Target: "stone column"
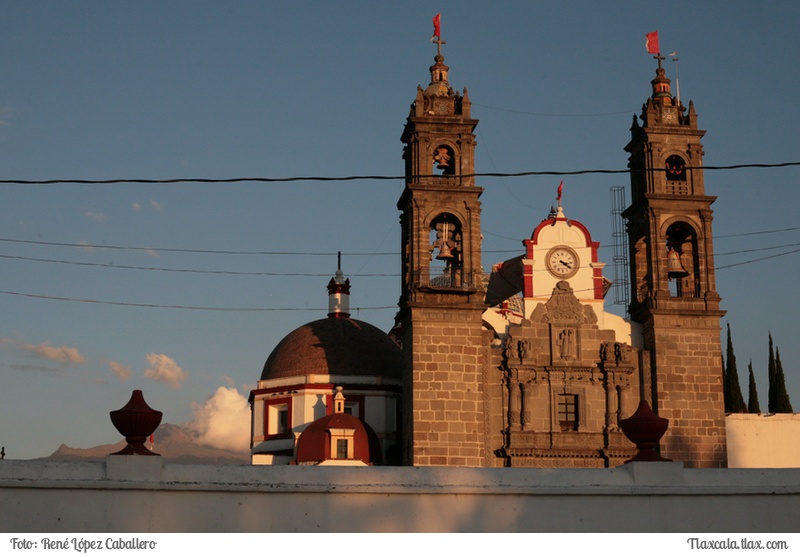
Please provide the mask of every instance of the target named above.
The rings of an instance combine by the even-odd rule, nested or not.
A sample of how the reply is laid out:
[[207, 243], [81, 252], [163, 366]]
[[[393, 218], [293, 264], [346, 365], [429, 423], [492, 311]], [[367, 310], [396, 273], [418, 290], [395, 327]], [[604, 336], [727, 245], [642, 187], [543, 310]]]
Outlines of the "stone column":
[[533, 385], [527, 382], [521, 384], [522, 392], [522, 417], [521, 421], [523, 430], [532, 430], [533, 428], [532, 421], [533, 423]]

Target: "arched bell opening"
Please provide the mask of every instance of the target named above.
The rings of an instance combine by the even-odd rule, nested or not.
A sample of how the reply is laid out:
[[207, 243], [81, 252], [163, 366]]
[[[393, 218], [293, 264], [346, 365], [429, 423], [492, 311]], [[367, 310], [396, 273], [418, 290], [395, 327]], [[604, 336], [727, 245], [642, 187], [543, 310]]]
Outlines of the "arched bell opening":
[[449, 145], [441, 144], [434, 149], [432, 162], [434, 175], [438, 173], [442, 176], [454, 176], [456, 173], [457, 163], [455, 151]]
[[665, 162], [665, 167], [666, 179], [669, 181], [687, 181], [687, 176], [686, 163], [682, 157], [678, 155], [670, 155]]
[[431, 285], [447, 287], [451, 286], [460, 287], [463, 279], [462, 227], [460, 221], [453, 215], [449, 213], [443, 213], [436, 216], [430, 223], [430, 247], [432, 254], [429, 274]]
[[699, 296], [699, 258], [696, 232], [693, 227], [684, 222], [675, 222], [668, 227], [666, 233], [666, 274], [669, 284], [669, 289], [671, 296], [676, 297], [691, 298]]

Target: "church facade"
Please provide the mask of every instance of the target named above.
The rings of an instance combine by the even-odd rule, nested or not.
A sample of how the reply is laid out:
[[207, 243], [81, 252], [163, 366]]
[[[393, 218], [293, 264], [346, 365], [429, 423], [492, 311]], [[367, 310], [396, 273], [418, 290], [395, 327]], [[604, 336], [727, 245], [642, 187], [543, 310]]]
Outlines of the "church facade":
[[494, 266], [487, 282], [480, 266], [480, 187], [475, 183], [474, 130], [479, 122], [471, 117], [469, 94], [453, 91], [439, 43], [428, 88], [419, 87], [402, 135], [407, 184], [398, 204], [402, 226], [402, 290], [398, 320], [402, 334], [403, 363], [404, 463], [412, 465], [598, 467], [617, 466], [633, 455], [634, 447], [620, 432], [619, 421], [632, 414], [642, 399], [671, 424], [662, 444], [662, 455], [698, 468], [725, 466], [725, 439], [719, 331], [720, 299], [715, 290], [710, 207], [715, 198], [704, 195], [701, 136], [693, 103], [687, 111], [672, 94], [659, 57], [652, 95], [631, 129], [630, 156], [632, 204], [624, 213], [628, 223], [631, 272], [634, 279], [630, 322], [604, 311], [603, 298], [608, 287], [591, 233], [577, 220], [570, 220], [560, 202], [523, 242], [525, 254]]
[[[711, 222], [713, 197], [704, 194], [701, 136], [693, 103], [686, 109], [672, 94], [659, 57], [652, 95], [633, 122], [628, 150], [633, 201], [623, 214], [627, 221], [632, 282], [630, 321], [604, 310], [604, 296], [610, 286], [598, 257], [599, 243], [576, 217], [558, 202], [523, 241], [524, 253], [485, 270], [481, 253], [481, 188], [475, 181], [475, 127], [468, 91], [452, 89], [439, 40], [428, 87], [418, 87], [401, 137], [406, 179], [398, 204], [401, 226], [401, 292], [393, 338], [392, 372], [388, 374], [378, 365], [357, 371], [329, 369], [316, 410], [299, 416], [274, 444], [282, 450], [280, 459], [265, 455], [270, 445], [267, 400], [286, 392], [270, 356], [258, 388], [252, 393], [254, 462], [289, 462], [293, 457], [291, 437], [331, 412], [335, 387], [349, 400], [363, 400], [361, 409], [372, 404], [380, 418], [375, 428], [390, 456], [382, 461], [417, 466], [529, 467], [613, 467], [634, 456], [636, 448], [622, 435], [619, 424], [644, 400], [671, 424], [661, 446], [661, 455], [693, 467], [724, 467], [726, 451], [719, 321], [723, 314], [715, 287]], [[367, 359], [379, 362], [373, 345]], [[306, 371], [295, 369], [293, 377], [307, 377]]]

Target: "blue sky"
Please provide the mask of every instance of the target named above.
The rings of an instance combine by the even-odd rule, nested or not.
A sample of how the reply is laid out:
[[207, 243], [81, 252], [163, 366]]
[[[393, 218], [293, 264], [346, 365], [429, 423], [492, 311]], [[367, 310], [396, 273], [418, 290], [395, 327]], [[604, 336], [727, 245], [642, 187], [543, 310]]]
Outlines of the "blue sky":
[[[796, 62], [800, 5], [788, 2], [559, 2], [197, 2], [5, 2], [0, 27], [0, 178], [8, 180], [149, 179], [382, 175], [402, 174], [400, 134], [418, 83], [427, 84], [436, 47], [429, 42], [432, 16], [441, 11], [444, 52], [454, 88], [468, 87], [478, 125], [477, 172], [571, 171], [626, 168], [630, 121], [649, 95], [656, 62], [644, 50], [644, 34], [658, 29], [663, 53], [678, 52], [681, 98], [693, 100], [703, 129], [706, 165], [800, 162], [800, 68]], [[209, 184], [0, 185], [0, 441], [10, 459], [49, 455], [61, 443], [81, 448], [119, 440], [107, 416], [139, 388], [169, 423], [190, 424], [204, 442], [246, 448], [246, 398], [272, 348], [289, 330], [326, 314], [326, 286], [342, 250], [344, 271], [351, 279], [354, 316], [389, 330], [399, 294], [399, 217], [396, 205], [403, 181], [366, 181]], [[792, 403], [800, 407], [800, 349], [794, 340], [800, 253], [800, 221], [797, 216], [799, 167], [706, 171], [706, 192], [719, 197], [713, 208], [718, 288], [732, 329], [741, 383], [746, 392], [748, 360], [753, 360], [763, 410], [767, 406], [767, 335], [770, 330], [780, 351]], [[521, 241], [549, 211], [560, 176], [483, 179], [484, 266], [521, 254]], [[629, 185], [625, 174], [564, 176], [564, 207], [569, 217], [583, 222], [602, 245], [600, 259], [612, 263], [610, 188]], [[675, 64], [664, 62], [674, 86]]]

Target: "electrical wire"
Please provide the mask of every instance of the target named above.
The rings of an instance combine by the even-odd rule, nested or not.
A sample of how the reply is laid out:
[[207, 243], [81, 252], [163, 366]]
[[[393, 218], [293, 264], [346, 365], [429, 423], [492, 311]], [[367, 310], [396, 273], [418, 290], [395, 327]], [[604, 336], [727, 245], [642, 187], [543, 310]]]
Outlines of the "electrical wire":
[[[141, 179], [112, 179], [98, 180], [76, 179], [30, 180], [6, 179], [0, 180], [0, 184], [12, 185], [45, 185], [68, 184], [92, 185], [135, 184], [170, 184], [193, 183], [222, 184], [251, 182], [262, 183], [274, 183], [308, 181], [337, 182], [372, 180], [383, 181], [432, 178], [441, 178], [441, 175], [418, 175], [414, 176], [398, 175], [353, 175], [340, 177], [322, 176], [262, 177], [245, 177], [214, 179], [208, 178]], [[591, 169], [568, 171], [526, 171], [514, 173], [502, 173], [498, 172], [484, 173], [460, 174], [460, 178], [485, 177], [500, 177], [505, 178], [535, 176], [565, 176], [595, 174], [628, 174], [636, 172], [660, 171], [664, 169]], [[686, 166], [686, 170], [733, 170], [751, 168], [778, 168], [800, 166], [800, 162], [786, 162], [782, 163], [758, 163], [710, 166]]]
[[[266, 308], [252, 307], [242, 308], [203, 306], [181, 305], [172, 305], [148, 303], [136, 303], [90, 299], [86, 299], [34, 294], [0, 290], [1, 294], [38, 299], [71, 302], [120, 306], [146, 308], [191, 310], [210, 311], [239, 312], [266, 312], [289, 311], [303, 311], [326, 312], [329, 308]], [[396, 308], [398, 306], [376, 306], [374, 307], [351, 308], [351, 312], [366, 310], [383, 310]]]
[[[273, 272], [265, 271], [206, 270], [202, 269], [175, 268], [118, 264], [75, 261], [61, 259], [39, 258], [15, 255], [0, 254], [0, 259], [16, 260], [33, 262], [104, 268], [124, 270], [153, 271], [179, 273], [204, 274], [239, 276], [290, 277], [329, 277], [330, 273]], [[721, 257], [756, 252], [760, 252], [791, 247], [800, 246], [800, 242], [782, 245], [715, 253], [715, 257]], [[399, 277], [401, 273], [346, 273], [350, 277]], [[483, 253], [514, 253], [519, 254], [520, 250], [488, 250]], [[743, 264], [743, 262], [716, 268], [720, 269]], [[380, 253], [376, 255], [388, 255], [399, 256], [399, 253]], [[535, 273], [546, 269], [534, 269]], [[788, 255], [796, 251], [789, 251], [784, 255]]]
[[[0, 294], [38, 299], [60, 301], [132, 307], [211, 311], [244, 312], [309, 311], [323, 312], [323, 308], [241, 308], [185, 305], [172, 305], [148, 303], [136, 303], [64, 297], [0, 290]], [[715, 267], [715, 271], [731, 268], [794, 254], [800, 252], [800, 248], [791, 251], [722, 266]], [[353, 311], [385, 310], [396, 308], [397, 306], [370, 306], [366, 307], [353, 308]], [[743, 252], [776, 249], [787, 246], [777, 246], [775, 247], [761, 248], [761, 250], [743, 250]], [[299, 276], [291, 273], [284, 273], [280, 276]], [[366, 275], [367, 276], [399, 276], [397, 275], [376, 275]], [[307, 275], [311, 276], [324, 276], [322, 275]]]
[[501, 108], [483, 104], [472, 102], [471, 105], [501, 112], [534, 116], [547, 117], [576, 118], [591, 117], [597, 117], [627, 114], [631, 114], [631, 110], [613, 112], [597, 113], [576, 114], [562, 113], [545, 113], [508, 109]]

